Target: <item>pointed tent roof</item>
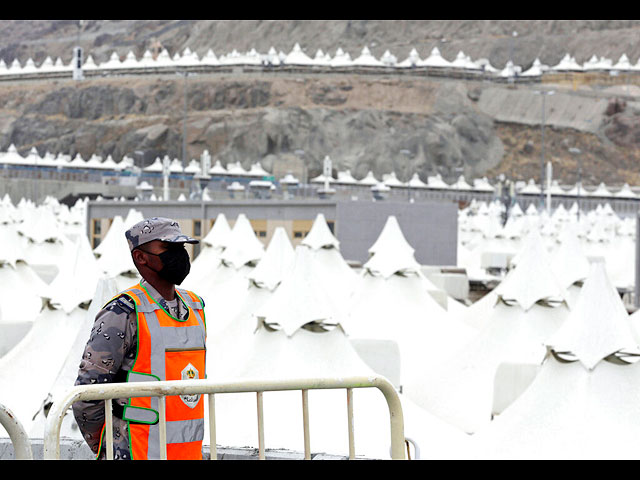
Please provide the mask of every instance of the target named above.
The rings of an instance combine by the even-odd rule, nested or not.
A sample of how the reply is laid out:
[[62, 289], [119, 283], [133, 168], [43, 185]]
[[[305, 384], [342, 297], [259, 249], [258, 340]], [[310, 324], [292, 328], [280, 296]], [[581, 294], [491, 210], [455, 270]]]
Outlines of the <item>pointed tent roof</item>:
[[557, 65], [550, 67], [551, 70], [560, 71], [582, 71], [583, 67], [576, 62], [575, 58], [568, 53], [567, 52]]
[[451, 62], [451, 66], [457, 68], [461, 68], [471, 70], [479, 70], [480, 68], [476, 63], [471, 60], [471, 58], [462, 51], [459, 51], [455, 59]]
[[391, 54], [389, 50], [385, 50], [385, 51], [380, 59], [383, 65], [388, 66], [396, 66], [397, 62], [397, 57], [392, 54]]
[[114, 277], [127, 272], [138, 273], [133, 261], [125, 235], [125, 231], [137, 222], [142, 220], [142, 214], [137, 210], [131, 208], [128, 213], [127, 218], [123, 220], [121, 216], [115, 216], [112, 223], [103, 240], [93, 252], [100, 255], [98, 259], [98, 265], [106, 275]]
[[240, 162], [241, 161], [234, 162], [236, 163], [231, 162], [227, 164], [226, 168], [229, 175], [245, 176], [247, 175], [247, 171], [243, 168]]
[[407, 58], [396, 65], [398, 67], [413, 67], [419, 65], [422, 61], [416, 49], [412, 48]]
[[544, 72], [544, 68], [539, 59], [540, 58], [536, 58], [529, 69], [521, 73], [521, 76], [541, 76]]
[[231, 232], [231, 228], [224, 213], [219, 213], [216, 218], [212, 227], [202, 241], [203, 244], [218, 248], [225, 248], [229, 245]]
[[345, 170], [347, 171], [340, 171], [337, 173], [337, 177], [338, 177], [335, 183], [340, 184], [347, 184], [351, 185], [353, 184], [357, 184], [358, 182], [351, 174], [350, 170]]
[[414, 173], [411, 178], [407, 183], [407, 186], [414, 188], [428, 188], [427, 184], [422, 181], [419, 177], [418, 173]]
[[420, 265], [415, 259], [414, 254], [415, 250], [407, 241], [403, 234], [396, 217], [392, 215], [388, 217], [383, 228], [375, 242], [369, 249], [370, 258], [363, 267], [373, 273], [381, 275], [386, 278], [396, 273], [400, 272], [409, 273], [409, 272], [416, 273], [420, 271]]
[[382, 62], [374, 57], [369, 50], [366, 45], [362, 50], [360, 56], [354, 59], [352, 63], [355, 66], [385, 66]]
[[284, 63], [292, 65], [313, 65], [315, 64], [314, 60], [304, 53], [298, 43], [296, 43], [293, 48], [293, 49], [286, 57]]
[[473, 190], [478, 191], [494, 192], [495, 191], [495, 187], [491, 185], [486, 177], [484, 177], [480, 179], [474, 179], [473, 182]]
[[587, 369], [591, 370], [602, 360], [609, 355], [622, 351], [634, 352], [640, 354], [639, 342], [632, 329], [627, 312], [617, 291], [608, 278], [603, 262], [594, 262], [587, 278], [578, 297], [577, 303], [563, 326], [546, 342], [549, 348], [558, 353], [568, 352], [575, 356]]
[[451, 189], [462, 190], [472, 190], [472, 187], [466, 181], [464, 177], [464, 175], [460, 175], [455, 183], [450, 186]]
[[616, 64], [612, 66], [612, 69], [617, 70], [630, 70], [631, 68], [631, 64], [626, 54], [624, 53], [623, 53]]
[[447, 189], [451, 188], [448, 184], [443, 181], [440, 174], [436, 174], [435, 176], [429, 176], [427, 180], [428, 187], [431, 189]]
[[148, 172], [161, 173], [163, 170], [163, 166], [162, 161], [160, 157], [156, 157], [153, 163], [144, 168], [143, 171]]
[[[65, 351], [66, 358], [56, 376], [52, 378], [48, 393], [52, 402], [60, 401], [68, 391], [69, 385], [73, 384], [78, 374], [78, 359], [82, 357], [87, 341], [87, 336], [93, 325], [97, 313], [106, 303], [118, 293], [118, 289], [115, 279], [103, 277], [99, 279], [88, 309], [77, 324], [75, 339], [69, 349]], [[38, 414], [32, 430], [28, 432], [30, 436], [38, 438], [34, 433], [43, 434], [46, 417], [41, 409]], [[75, 425], [70, 428], [64, 421], [61, 428], [61, 436], [74, 437], [78, 434], [72, 430]]]
[[260, 162], [255, 162], [257, 163], [252, 164], [249, 171], [248, 170], [247, 175], [252, 176], [258, 176], [262, 177], [266, 176], [270, 176], [270, 173], [265, 170], [262, 166]]
[[197, 174], [201, 172], [201, 165], [199, 160], [195, 159], [191, 159], [189, 163], [185, 169], [184, 168], [184, 173], [191, 174]]
[[584, 279], [588, 276], [590, 268], [590, 264], [588, 259], [584, 253], [577, 235], [577, 230], [572, 224], [566, 225], [558, 238], [560, 245], [553, 255], [551, 262], [551, 267], [555, 274], [561, 286], [567, 288], [576, 282]]
[[225, 175], [228, 173], [225, 167], [222, 166], [220, 160], [216, 160], [215, 164], [210, 168], [208, 173], [211, 175]]
[[291, 268], [273, 295], [255, 314], [261, 321], [270, 326], [279, 325], [289, 337], [301, 327], [311, 322], [318, 323], [338, 324], [343, 321], [344, 317], [343, 311], [328, 292], [324, 283], [324, 277], [318, 274], [317, 259], [314, 255], [312, 250], [299, 244], [295, 250], [294, 260]]
[[539, 186], [535, 183], [534, 179], [530, 178], [527, 184], [527, 185], [518, 191], [518, 194], [533, 195], [539, 195], [541, 191]]
[[290, 173], [287, 173], [280, 181], [281, 184], [294, 185], [300, 184], [299, 180]]
[[612, 196], [614, 196], [620, 198], [637, 198], [637, 196], [631, 189], [630, 187], [626, 182], [621, 189]]
[[26, 260], [25, 254], [21, 246], [21, 240], [14, 224], [0, 224], [0, 243], [3, 247], [0, 252], [0, 264], [7, 263], [15, 268], [17, 260]]
[[238, 269], [245, 265], [259, 261], [262, 257], [264, 253], [264, 246], [256, 236], [251, 224], [246, 215], [241, 213], [238, 216], [229, 236], [229, 243], [223, 252], [221, 257], [224, 263], [232, 266]]
[[17, 149], [14, 144], [10, 144], [6, 153], [2, 157], [2, 163], [13, 164], [25, 164], [25, 159], [18, 153]]
[[369, 171], [365, 177], [361, 179], [358, 183], [362, 185], [369, 185], [374, 186], [372, 185], [377, 185], [379, 182], [375, 177], [372, 171]]
[[309, 247], [314, 250], [322, 248], [332, 248], [339, 249], [339, 241], [330, 230], [323, 213], [319, 213], [314, 221], [310, 230], [307, 235], [301, 243], [301, 244]]
[[592, 70], [612, 70], [612, 60], [604, 57], [599, 58], [594, 54], [587, 62], [583, 63], [583, 68], [585, 71]]
[[256, 267], [247, 277], [256, 285], [273, 291], [280, 283], [292, 265], [294, 257], [294, 249], [283, 227], [277, 227], [263, 256]]
[[396, 174], [393, 170], [391, 173], [383, 175], [383, 178], [382, 183], [387, 186], [390, 187], [400, 187], [405, 186], [403, 182], [402, 182], [397, 178]]
[[61, 270], [48, 287], [47, 296], [54, 307], [58, 306], [68, 314], [82, 303], [88, 303], [93, 297], [99, 280], [102, 276], [102, 272], [92, 252], [87, 237], [80, 234], [73, 243], [69, 242], [65, 245], [65, 260], [60, 263]]
[[527, 312], [535, 303], [541, 300], [557, 300], [566, 301], [566, 291], [560, 285], [551, 268], [551, 261], [539, 233], [533, 228], [526, 237], [522, 247], [511, 262], [515, 267], [506, 276], [494, 291], [498, 297], [506, 301], [515, 301]]
[[339, 46], [335, 55], [332, 59], [331, 59], [329, 63], [331, 67], [337, 67], [352, 66], [352, 60], [350, 55], [348, 52], [344, 52]]

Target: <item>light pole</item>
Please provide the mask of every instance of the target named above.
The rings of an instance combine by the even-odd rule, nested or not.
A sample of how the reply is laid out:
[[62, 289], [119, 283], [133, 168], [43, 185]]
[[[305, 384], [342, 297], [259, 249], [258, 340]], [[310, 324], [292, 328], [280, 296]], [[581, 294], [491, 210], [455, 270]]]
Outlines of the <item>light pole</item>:
[[577, 187], [578, 187], [577, 191], [578, 203], [577, 218], [578, 222], [580, 221], [581, 197], [581, 183], [582, 171], [581, 150], [574, 147], [568, 148], [569, 152], [577, 156], [578, 162], [578, 180]]
[[187, 126], [186, 128], [188, 111], [187, 94], [188, 86], [187, 77], [196, 75], [192, 73], [185, 71], [177, 71], [176, 74], [184, 77], [184, 109], [183, 118], [182, 153], [182, 165], [183, 171], [186, 166], [187, 162], [186, 155], [186, 134]]
[[541, 135], [541, 163], [540, 190], [540, 203], [539, 207], [542, 208], [544, 205], [544, 180], [545, 176], [544, 157], [544, 137], [545, 115], [545, 97], [555, 94], [555, 90], [534, 90], [533, 93], [541, 96], [542, 100], [542, 112]]
[[[406, 157], [407, 161], [406, 163], [407, 165], [410, 161], [412, 157], [412, 152], [408, 149], [401, 149], [399, 152]], [[409, 204], [413, 202], [412, 191], [412, 187], [408, 185], [407, 186], [407, 191]], [[403, 174], [404, 178], [407, 178], [406, 174], [405, 176], [406, 169], [403, 169]]]
[[509, 59], [511, 61], [512, 67], [512, 71], [513, 75], [510, 75], [509, 80], [510, 83], [514, 82], [515, 70], [515, 66], [513, 62], [513, 57], [514, 43], [515, 39], [518, 35], [517, 31], [513, 31], [511, 40], [510, 44], [510, 48]]

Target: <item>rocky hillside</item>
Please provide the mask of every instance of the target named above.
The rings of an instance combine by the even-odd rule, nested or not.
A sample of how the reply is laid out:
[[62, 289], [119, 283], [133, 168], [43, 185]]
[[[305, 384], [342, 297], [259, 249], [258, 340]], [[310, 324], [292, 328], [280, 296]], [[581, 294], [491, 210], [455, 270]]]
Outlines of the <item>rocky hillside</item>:
[[[221, 162], [240, 161], [247, 167], [257, 160], [278, 176], [290, 171], [302, 178], [319, 175], [323, 156], [330, 155], [337, 169], [349, 168], [357, 178], [372, 170], [379, 176], [393, 170], [405, 181], [414, 171], [425, 177], [438, 172], [450, 181], [461, 172], [468, 177], [506, 173], [524, 179], [539, 177], [541, 156], [540, 99], [526, 86], [513, 87], [438, 78], [346, 75], [214, 74], [190, 77], [186, 86], [188, 159], [198, 157], [205, 148]], [[639, 54], [627, 40], [627, 35], [640, 29], [637, 21], [568, 22], [396, 21], [282, 21], [211, 22], [199, 21], [85, 21], [79, 42], [100, 62], [116, 50], [123, 56], [131, 49], [139, 55], [157, 40], [172, 53], [188, 46], [203, 55], [209, 47], [219, 53], [252, 48], [265, 52], [271, 45], [288, 52], [293, 38], [313, 53], [318, 47], [332, 52], [338, 45], [356, 55], [365, 43], [379, 56], [388, 48], [400, 56], [414, 46], [424, 54], [436, 43], [446, 57], [462, 49], [474, 58], [486, 57], [499, 66], [512, 46], [515, 58], [540, 58], [551, 65], [569, 50], [580, 60], [580, 51], [615, 57], [624, 50], [634, 62]], [[40, 152], [111, 155], [117, 160], [127, 153], [146, 166], [159, 156], [181, 157], [185, 99], [185, 80], [172, 75], [153, 77], [118, 77], [89, 79], [78, 83], [68, 80], [0, 83], [0, 149], [5, 150], [13, 143], [24, 154], [34, 145]], [[576, 180], [578, 159], [567, 152], [570, 146], [581, 148], [584, 177], [589, 182], [640, 184], [638, 169], [640, 130], [637, 85], [606, 88], [554, 86], [558, 94], [548, 98], [544, 158], [554, 162], [554, 176], [570, 183]], [[6, 59], [65, 55], [77, 39], [77, 21], [0, 21], [0, 58]], [[516, 26], [520, 34], [514, 40], [509, 34]]]
[[296, 41], [311, 55], [319, 48], [333, 55], [338, 47], [356, 57], [365, 45], [379, 58], [387, 49], [402, 61], [414, 47], [424, 58], [435, 45], [451, 61], [461, 49], [474, 59], [488, 58], [494, 66], [502, 68], [511, 56], [518, 65], [529, 66], [537, 56], [544, 64], [555, 65], [568, 51], [580, 62], [587, 61], [593, 54], [617, 60], [623, 52], [634, 62], [640, 57], [640, 45], [637, 40], [640, 32], [640, 21], [636, 20], [328, 20], [244, 20], [240, 21], [222, 20], [84, 20], [80, 28], [77, 20], [2, 20], [0, 24], [0, 57], [6, 62], [18, 58], [24, 63], [30, 56], [38, 64], [48, 55], [54, 58], [60, 56], [67, 62], [71, 59], [72, 48], [77, 42], [98, 61], [106, 61], [114, 50], [124, 57], [131, 49], [139, 58], [147, 50], [160, 43], [172, 55], [188, 47], [202, 55], [210, 48], [217, 54], [254, 49], [264, 53], [271, 47], [289, 53]]

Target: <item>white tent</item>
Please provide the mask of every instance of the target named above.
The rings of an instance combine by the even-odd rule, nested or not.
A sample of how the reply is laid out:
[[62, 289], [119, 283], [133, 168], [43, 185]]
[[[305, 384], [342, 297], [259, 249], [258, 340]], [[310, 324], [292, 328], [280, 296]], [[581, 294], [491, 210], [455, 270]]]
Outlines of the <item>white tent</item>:
[[285, 59], [284, 63], [290, 65], [314, 65], [314, 60], [304, 53], [298, 43], [296, 43], [293, 48], [293, 50], [289, 53]]
[[352, 63], [353, 66], [368, 66], [377, 67], [384, 66], [384, 63], [379, 60], [372, 55], [369, 49], [365, 46], [362, 50], [360, 56], [354, 59]]
[[485, 430], [474, 438], [478, 458], [523, 459], [640, 459], [635, 446], [640, 439], [640, 412], [637, 399], [640, 394], [640, 364], [628, 356], [640, 353], [638, 342], [619, 296], [607, 278], [602, 264], [595, 264], [586, 280], [576, 306], [562, 328], [546, 342], [549, 353], [536, 378], [527, 390]]
[[88, 303], [93, 297], [99, 280], [102, 276], [102, 272], [92, 252], [87, 236], [79, 235], [74, 242], [68, 242], [65, 246], [64, 259], [60, 264], [61, 270], [48, 287], [46, 297], [54, 308], [60, 307], [65, 313], [69, 314], [78, 306], [84, 303]]
[[[254, 333], [244, 356], [229, 370], [228, 378], [253, 380], [286, 379], [317, 377], [342, 378], [355, 375], [372, 376], [373, 372], [359, 357], [339, 327], [326, 331], [312, 331], [302, 327], [291, 336], [282, 331], [271, 331], [263, 325]], [[349, 450], [347, 430], [344, 425], [347, 409], [345, 390], [313, 390], [308, 392], [310, 427], [310, 451], [346, 456]], [[374, 389], [354, 389], [353, 396], [355, 453], [357, 458], [375, 458], [388, 459], [390, 455], [389, 411], [383, 396]], [[299, 391], [286, 392], [265, 392], [263, 396], [265, 446], [269, 449], [303, 450], [302, 427], [302, 407]], [[469, 439], [414, 405], [400, 394], [403, 410], [405, 436], [417, 441], [421, 452], [427, 452], [429, 458], [445, 458], [462, 447]], [[216, 443], [232, 446], [258, 446], [254, 414], [255, 410], [255, 394], [229, 394], [216, 397]], [[208, 422], [205, 422], [205, 444], [208, 437]], [[289, 307], [283, 304], [285, 316]]]
[[366, 185], [373, 186], [378, 184], [379, 182], [375, 177], [372, 171], [369, 171], [365, 177], [361, 179], [358, 183], [361, 185]]
[[246, 350], [250, 345], [249, 340], [255, 332], [258, 325], [255, 313], [271, 296], [292, 266], [294, 252], [290, 242], [282, 227], [278, 227], [257, 267], [246, 275], [248, 282], [247, 287], [234, 303], [234, 307], [228, 314], [225, 323], [218, 319], [213, 319], [214, 323], [209, 330], [207, 342], [208, 346], [207, 365], [208, 377], [223, 375], [231, 367], [239, 361], [243, 361]]
[[[78, 374], [79, 364], [98, 311], [112, 298], [117, 294], [119, 290], [115, 280], [102, 277], [98, 282], [87, 311], [82, 315], [78, 315], [79, 319], [76, 329], [75, 339], [66, 353], [66, 357], [55, 377], [51, 376], [42, 379], [44, 386], [48, 385], [49, 390], [38, 412], [28, 433], [31, 438], [43, 438], [46, 419], [45, 409], [48, 403], [54, 403], [67, 393], [69, 388], [74, 384]], [[83, 440], [70, 409], [64, 417], [61, 429], [61, 437], [73, 438]], [[56, 358], [56, 366], [60, 364]]]
[[438, 48], [434, 47], [431, 51], [430, 55], [425, 59], [417, 62], [417, 66], [440, 67], [450, 67], [452, 63], [443, 58]]
[[204, 279], [214, 271], [221, 264], [221, 254], [228, 245], [231, 233], [231, 229], [224, 213], [219, 213], [215, 220], [213, 225], [207, 234], [201, 241], [201, 246], [200, 251], [196, 258], [192, 260], [190, 272], [183, 285], [191, 285], [195, 288], [200, 285], [200, 281]]
[[289, 336], [293, 335], [298, 329], [309, 323], [329, 324], [334, 325], [341, 322], [344, 317], [343, 307], [331, 293], [320, 270], [319, 262], [311, 249], [302, 245], [298, 245], [295, 250], [295, 254], [292, 265], [273, 296], [256, 312], [256, 316], [272, 328], [280, 328]]
[[410, 52], [408, 57], [404, 60], [396, 64], [397, 67], [404, 68], [410, 68], [414, 67], [418, 65], [422, 62], [416, 49], [412, 48]]
[[223, 252], [221, 258], [225, 264], [233, 266], [237, 269], [250, 263], [255, 265], [260, 259], [264, 253], [264, 246], [256, 236], [252, 226], [245, 214], [239, 214], [231, 231], [227, 246]]
[[[465, 314], [479, 330], [471, 340], [451, 349], [449, 356], [443, 356], [442, 360], [426, 365], [421, 381], [407, 385], [406, 394], [421, 406], [469, 433], [476, 432], [487, 426], [494, 412], [499, 411], [521, 393], [531, 379], [531, 374], [543, 360], [545, 354], [544, 341], [557, 331], [567, 317], [570, 311], [565, 301], [566, 291], [559, 286], [551, 271], [548, 256], [539, 242], [529, 242], [523, 247], [522, 255], [517, 267], [508, 273], [499, 286], [467, 310]], [[497, 382], [496, 377], [502, 364], [514, 365], [509, 382]]]
[[[0, 360], [0, 390], [2, 394], [2, 402], [20, 421], [25, 431], [30, 432], [35, 416], [46, 398], [50, 387], [65, 360], [78, 332], [78, 328], [87, 311], [77, 308], [68, 314], [61, 310], [53, 310], [45, 307], [38, 315], [28, 333], [6, 354]], [[0, 426], [0, 432], [4, 431]]]
[[294, 251], [287, 234], [283, 227], [276, 227], [268, 246], [263, 256], [258, 263], [256, 267], [248, 276], [249, 280], [259, 286], [274, 290], [281, 281], [284, 276], [290, 269], [292, 265], [294, 256]]

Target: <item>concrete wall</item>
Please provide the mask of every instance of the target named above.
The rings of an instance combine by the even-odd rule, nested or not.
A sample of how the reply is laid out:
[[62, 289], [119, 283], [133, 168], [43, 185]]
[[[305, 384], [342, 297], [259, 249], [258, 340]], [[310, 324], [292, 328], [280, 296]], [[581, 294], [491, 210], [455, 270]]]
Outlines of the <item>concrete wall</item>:
[[395, 216], [406, 239], [415, 250], [416, 260], [424, 265], [457, 265], [457, 205], [451, 202], [422, 202], [418, 203], [382, 202], [347, 202], [338, 204], [336, 220], [336, 235], [341, 244], [341, 252], [346, 259], [364, 262], [368, 259], [368, 249], [374, 244], [390, 215]]
[[[448, 201], [436, 202], [410, 202], [333, 201], [319, 200], [297, 201], [249, 200], [237, 201], [230, 200], [221, 202], [127, 202], [111, 201], [89, 202], [88, 207], [88, 236], [93, 218], [112, 218], [118, 214], [125, 218], [130, 208], [135, 208], [145, 216], [164, 216], [178, 220], [188, 219], [203, 220], [203, 238], [208, 232], [210, 221], [223, 212], [231, 224], [241, 212], [250, 220], [264, 220], [284, 226], [286, 231], [291, 235], [290, 225], [297, 220], [314, 220], [319, 213], [323, 214], [326, 220], [335, 222], [335, 233], [340, 243], [341, 252], [346, 260], [365, 262], [368, 257], [368, 250], [378, 237], [389, 215], [395, 215], [408, 242], [414, 247], [417, 261], [426, 265], [455, 265], [457, 249], [457, 204]], [[260, 239], [267, 244], [270, 239], [269, 235]], [[300, 239], [290, 238], [294, 246]]]

